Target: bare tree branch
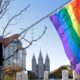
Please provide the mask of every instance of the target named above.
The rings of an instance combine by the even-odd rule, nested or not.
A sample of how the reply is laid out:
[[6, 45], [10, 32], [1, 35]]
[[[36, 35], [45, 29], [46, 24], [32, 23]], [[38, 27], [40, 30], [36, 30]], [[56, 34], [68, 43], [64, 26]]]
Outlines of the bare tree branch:
[[14, 23], [8, 24], [11, 26], [17, 25], [20, 21], [22, 19], [20, 19]]
[[0, 13], [0, 19], [3, 17], [7, 10], [6, 8], [1, 15]]
[[24, 48], [20, 47], [13, 52], [15, 53], [9, 56], [9, 57], [4, 60], [5, 61], [9, 59], [15, 55], [17, 51], [18, 52], [20, 50], [28, 49], [32, 44], [32, 43], [37, 41], [43, 37], [47, 29], [47, 28], [46, 26], [42, 34], [37, 38], [31, 41], [29, 41], [24, 38], [23, 38], [27, 43], [28, 41], [29, 45], [25, 47]]
[[41, 39], [45, 33], [47, 28], [46, 26], [45, 29], [41, 36], [40, 36], [37, 38], [31, 41], [29, 41], [24, 38], [23, 39], [30, 44], [28, 46], [23, 48], [24, 49], [25, 49], [29, 48], [32, 44], [32, 43], [37, 41]]
[[2, 35], [4, 38], [4, 34], [7, 28], [12, 21], [13, 20], [19, 16], [31, 6], [29, 4], [27, 7], [22, 10], [17, 14], [12, 17], [11, 18], [6, 25], [3, 31]]
[[8, 35], [12, 33], [10, 32], [9, 32], [5, 34], [4, 37], [8, 36]]
[[0, 19], [3, 17], [6, 12], [9, 5], [11, 1], [12, 0], [1, 0], [0, 5]]

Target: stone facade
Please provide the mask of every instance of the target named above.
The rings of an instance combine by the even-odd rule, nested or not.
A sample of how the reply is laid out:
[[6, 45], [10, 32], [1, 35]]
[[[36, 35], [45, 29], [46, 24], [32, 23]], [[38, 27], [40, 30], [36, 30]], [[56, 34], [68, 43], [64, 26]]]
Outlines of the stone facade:
[[[20, 47], [22, 47], [22, 44], [21, 41], [18, 40], [15, 40], [14, 42], [11, 43], [11, 44], [9, 44], [9, 46], [4, 50], [4, 59], [7, 59], [4, 63], [4, 66], [9, 66], [9, 67], [11, 66], [14, 65], [14, 64], [24, 69], [26, 69], [26, 50], [18, 50], [18, 51], [15, 50], [19, 49]], [[10, 56], [13, 55], [12, 57], [9, 58], [9, 59], [7, 59]], [[15, 51], [16, 51], [16, 52]], [[14, 55], [13, 54], [14, 54]]]
[[37, 63], [34, 55], [33, 54], [32, 63], [32, 73], [33, 71], [38, 79], [43, 79], [44, 77], [44, 71], [49, 71], [50, 73], [50, 61], [48, 55], [46, 56], [45, 63], [43, 63], [43, 59], [41, 51], [40, 52], [38, 60], [38, 65]]

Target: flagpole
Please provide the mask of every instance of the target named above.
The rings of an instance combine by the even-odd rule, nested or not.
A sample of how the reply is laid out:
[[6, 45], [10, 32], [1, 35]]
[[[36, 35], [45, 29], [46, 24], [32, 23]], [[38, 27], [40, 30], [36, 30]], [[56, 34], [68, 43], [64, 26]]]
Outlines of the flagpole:
[[67, 5], [67, 4], [72, 2], [73, 1], [75, 0], [71, 0], [70, 2], [69, 1], [62, 5], [60, 7], [46, 15], [47, 16], [42, 17], [42, 18], [31, 25], [19, 34], [22, 34], [30, 29], [42, 21], [47, 18], [52, 14], [53, 14], [62, 8], [66, 5]]

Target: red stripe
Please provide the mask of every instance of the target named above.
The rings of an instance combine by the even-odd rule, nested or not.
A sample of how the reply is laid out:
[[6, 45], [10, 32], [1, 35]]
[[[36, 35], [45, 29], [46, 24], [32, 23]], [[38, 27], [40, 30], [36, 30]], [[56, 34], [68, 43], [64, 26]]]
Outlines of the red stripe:
[[72, 3], [71, 4], [71, 5], [73, 9], [74, 14], [79, 24], [80, 24], [80, 0], [76, 0]]

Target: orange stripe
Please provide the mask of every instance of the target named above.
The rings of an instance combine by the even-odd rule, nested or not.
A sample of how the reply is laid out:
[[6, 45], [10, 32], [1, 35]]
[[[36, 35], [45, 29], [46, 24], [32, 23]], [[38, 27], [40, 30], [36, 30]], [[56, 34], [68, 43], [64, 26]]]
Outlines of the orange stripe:
[[80, 37], [80, 25], [77, 20], [73, 12], [73, 10], [71, 5], [69, 5], [66, 7], [71, 20], [73, 25], [73, 27], [79, 37]]
[[74, 14], [76, 18], [80, 25], [80, 0], [76, 0], [72, 3], [71, 4], [71, 5], [73, 9]]

